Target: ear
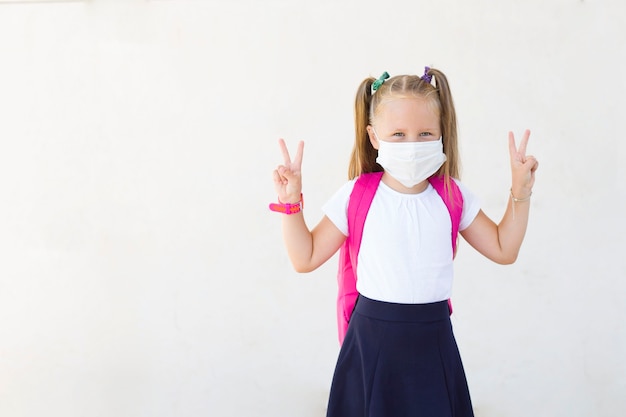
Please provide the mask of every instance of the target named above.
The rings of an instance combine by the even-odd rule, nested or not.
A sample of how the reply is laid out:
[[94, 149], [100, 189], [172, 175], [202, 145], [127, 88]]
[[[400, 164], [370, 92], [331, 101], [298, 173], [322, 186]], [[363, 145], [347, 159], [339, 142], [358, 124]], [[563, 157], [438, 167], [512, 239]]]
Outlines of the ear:
[[378, 150], [379, 148], [379, 146], [378, 141], [374, 132], [374, 130], [371, 125], [368, 125], [367, 127], [367, 131], [370, 142], [374, 149]]

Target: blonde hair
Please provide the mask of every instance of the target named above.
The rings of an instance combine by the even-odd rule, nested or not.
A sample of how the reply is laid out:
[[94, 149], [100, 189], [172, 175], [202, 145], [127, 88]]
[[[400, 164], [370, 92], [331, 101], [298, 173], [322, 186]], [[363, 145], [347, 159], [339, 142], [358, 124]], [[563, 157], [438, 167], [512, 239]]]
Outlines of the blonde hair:
[[395, 98], [417, 97], [423, 98], [433, 105], [440, 117], [440, 126], [443, 139], [443, 150], [448, 159], [434, 175], [444, 176], [444, 181], [448, 190], [450, 178], [459, 178], [460, 173], [459, 150], [458, 152], [456, 115], [448, 81], [444, 74], [437, 69], [429, 68], [426, 74], [432, 77], [435, 81], [435, 86], [416, 75], [402, 75], [391, 77], [386, 81], [372, 94], [372, 85], [375, 79], [370, 77], [362, 81], [358, 89], [355, 101], [355, 141], [350, 160], [348, 173], [349, 179], [353, 179], [364, 173], [384, 171], [382, 167], [376, 162], [378, 152], [371, 144], [366, 127], [371, 124], [378, 111], [381, 104]]

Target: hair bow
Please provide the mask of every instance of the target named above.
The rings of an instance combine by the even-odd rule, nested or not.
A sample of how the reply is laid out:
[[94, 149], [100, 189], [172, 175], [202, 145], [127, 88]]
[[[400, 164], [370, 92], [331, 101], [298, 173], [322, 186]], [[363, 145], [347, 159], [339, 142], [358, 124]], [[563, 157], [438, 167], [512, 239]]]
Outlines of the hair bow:
[[377, 80], [373, 82], [372, 86], [372, 90], [375, 91], [383, 84], [386, 79], [390, 78], [389, 74], [385, 71]]
[[426, 66], [424, 71], [424, 75], [420, 78], [424, 81], [430, 84], [432, 80], [432, 75], [429, 75], [428, 72], [431, 68], [427, 66]]

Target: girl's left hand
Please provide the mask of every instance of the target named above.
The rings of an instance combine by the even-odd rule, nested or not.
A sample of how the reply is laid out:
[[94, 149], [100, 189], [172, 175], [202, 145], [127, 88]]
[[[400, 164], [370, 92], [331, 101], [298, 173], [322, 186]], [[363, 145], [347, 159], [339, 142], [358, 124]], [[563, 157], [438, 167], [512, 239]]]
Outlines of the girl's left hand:
[[538, 161], [534, 156], [526, 155], [526, 149], [530, 134], [530, 130], [526, 129], [522, 138], [519, 147], [516, 146], [515, 138], [513, 132], [509, 132], [509, 147], [512, 176], [512, 192], [515, 197], [522, 199], [530, 196], [535, 180], [535, 173], [538, 167]]

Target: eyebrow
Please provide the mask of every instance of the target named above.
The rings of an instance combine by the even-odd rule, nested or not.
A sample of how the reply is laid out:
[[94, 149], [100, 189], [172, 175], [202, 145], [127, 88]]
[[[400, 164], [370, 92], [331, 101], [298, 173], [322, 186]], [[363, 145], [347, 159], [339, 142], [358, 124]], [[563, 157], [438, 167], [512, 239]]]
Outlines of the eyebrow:
[[[436, 130], [439, 128], [437, 127], [422, 127], [417, 130], [422, 131], [431, 131]], [[409, 129], [403, 128], [396, 128], [392, 129], [389, 129], [394, 132], [399, 131], [406, 131]]]

